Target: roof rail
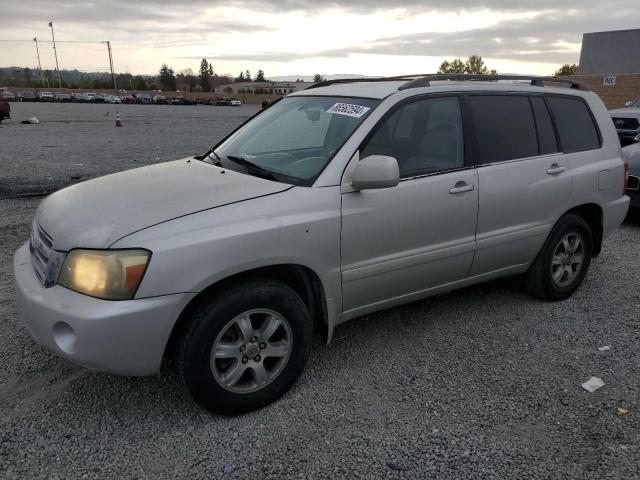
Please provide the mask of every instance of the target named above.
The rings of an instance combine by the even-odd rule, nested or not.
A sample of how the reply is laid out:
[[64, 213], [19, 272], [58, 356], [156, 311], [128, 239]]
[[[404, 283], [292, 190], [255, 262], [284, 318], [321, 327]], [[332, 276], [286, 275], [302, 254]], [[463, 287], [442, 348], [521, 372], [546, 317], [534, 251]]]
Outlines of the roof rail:
[[530, 81], [530, 85], [534, 86], [543, 87], [545, 82], [562, 83], [569, 84], [570, 88], [585, 91], [590, 91], [587, 87], [582, 84], [569, 79], [557, 77], [534, 76], [514, 75], [495, 75], [473, 74], [466, 74], [454, 73], [452, 74], [434, 74], [426, 75], [415, 78], [398, 88], [401, 90], [422, 87], [429, 87], [431, 81], [487, 81], [510, 80], [519, 80]]
[[408, 82], [399, 87], [400, 90], [430, 86], [430, 81], [487, 81], [510, 80], [520, 80], [529, 81], [532, 86], [544, 87], [544, 82], [568, 84], [573, 89], [588, 91], [590, 90], [583, 84], [569, 79], [557, 77], [515, 75], [499, 75], [467, 74], [454, 73], [450, 74], [415, 74], [389, 77], [359, 78], [339, 79], [327, 80], [310, 85], [305, 90], [323, 87], [336, 84], [363, 82], [404, 81]]
[[349, 83], [362, 82], [371, 82], [394, 81], [410, 81], [414, 79], [420, 75], [402, 75], [404, 76], [388, 77], [372, 77], [354, 78], [340, 79], [324, 80], [321, 82], [315, 83], [304, 89], [306, 90], [323, 87], [335, 84]]

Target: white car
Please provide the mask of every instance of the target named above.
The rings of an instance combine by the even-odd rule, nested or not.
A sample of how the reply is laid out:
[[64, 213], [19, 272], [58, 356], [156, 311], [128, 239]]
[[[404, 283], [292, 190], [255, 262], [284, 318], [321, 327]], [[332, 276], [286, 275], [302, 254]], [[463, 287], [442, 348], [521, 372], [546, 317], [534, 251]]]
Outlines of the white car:
[[230, 99], [230, 105], [233, 106], [241, 106], [241, 101], [236, 99], [232, 99], [231, 101]]
[[105, 94], [104, 97], [106, 103], [113, 104], [121, 104], [122, 102], [121, 98], [117, 96], [113, 95]]
[[[335, 326], [376, 311], [497, 278], [519, 276], [530, 293], [544, 301], [566, 300], [579, 288], [604, 240], [625, 219], [630, 199], [625, 194], [625, 169], [616, 132], [600, 97], [573, 82], [570, 88], [547, 88], [545, 79], [507, 76], [410, 76], [387, 79], [323, 82], [273, 102], [202, 155], [121, 172], [68, 187], [44, 199], [36, 211], [30, 239], [14, 254], [16, 306], [35, 339], [52, 351], [83, 366], [126, 375], [156, 374], [164, 357], [171, 357], [195, 400], [210, 411], [233, 415], [261, 407], [287, 392], [304, 369], [316, 332], [330, 342]], [[353, 338], [356, 358], [384, 353], [385, 341], [367, 345]], [[601, 261], [592, 286], [607, 281], [606, 258]], [[559, 328], [548, 321], [535, 328]], [[516, 78], [520, 84], [497, 82]]]

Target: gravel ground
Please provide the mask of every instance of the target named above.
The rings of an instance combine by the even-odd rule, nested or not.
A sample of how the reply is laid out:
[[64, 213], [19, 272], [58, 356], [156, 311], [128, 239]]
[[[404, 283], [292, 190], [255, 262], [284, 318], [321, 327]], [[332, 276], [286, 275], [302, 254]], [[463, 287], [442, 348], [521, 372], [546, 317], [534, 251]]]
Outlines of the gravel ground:
[[[245, 105], [239, 107], [136, 105], [22, 103], [13, 102], [11, 111], [12, 119], [0, 124], [0, 160], [3, 164], [0, 179], [0, 199], [49, 193], [75, 182], [131, 168], [203, 153], [243, 121], [258, 111], [259, 106]], [[23, 125], [20, 121], [36, 116], [42, 123], [38, 125]], [[124, 128], [115, 128], [115, 111], [120, 113]]]
[[[48, 354], [31, 340], [16, 315], [11, 280], [11, 254], [26, 237], [38, 198], [5, 198], [0, 204], [0, 477], [61, 479], [84, 478], [246, 478], [250, 479], [365, 478], [625, 479], [640, 478], [640, 295], [638, 290], [640, 219], [629, 220], [605, 242], [601, 256], [594, 260], [584, 284], [570, 300], [549, 305], [529, 298], [510, 280], [494, 282], [368, 316], [338, 327], [331, 346], [316, 345], [307, 369], [296, 386], [278, 402], [260, 411], [234, 418], [217, 417], [198, 408], [170, 372], [147, 378], [127, 378], [89, 371]], [[30, 144], [17, 125], [2, 125], [0, 159], [5, 184], [29, 185], [30, 174], [8, 164], [17, 154], [45, 176], [66, 171], [68, 164], [47, 162], [47, 144], [55, 139], [69, 151], [93, 160], [87, 176], [134, 166], [132, 149], [147, 163], [200, 151], [239, 121], [243, 111], [232, 110], [226, 120], [213, 115], [228, 115], [213, 107], [180, 107], [182, 118], [165, 121], [164, 108], [134, 107], [124, 116], [126, 128], [109, 130], [103, 122], [75, 127], [62, 121], [36, 125]], [[126, 127], [148, 134], [147, 146], [126, 144], [114, 135], [128, 135]], [[55, 105], [32, 105], [42, 119], [64, 117]], [[604, 379], [605, 386], [591, 394], [579, 385], [593, 375]], [[99, 111], [108, 107], [60, 105], [73, 111], [88, 107]], [[23, 138], [9, 138], [10, 150], [4, 150], [7, 131]], [[135, 125], [137, 113], [152, 117]]]

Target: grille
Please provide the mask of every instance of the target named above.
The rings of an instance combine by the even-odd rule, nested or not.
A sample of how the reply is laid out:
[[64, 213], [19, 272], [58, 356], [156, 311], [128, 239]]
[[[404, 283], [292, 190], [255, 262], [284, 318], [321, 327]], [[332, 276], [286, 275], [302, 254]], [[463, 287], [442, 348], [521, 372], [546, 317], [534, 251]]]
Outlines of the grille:
[[52, 286], [52, 283], [49, 278], [49, 262], [51, 258], [53, 250], [52, 245], [52, 241], [48, 235], [41, 229], [35, 220], [33, 221], [32, 228], [29, 247], [30, 246], [31, 259], [34, 270], [40, 281], [46, 287]]
[[627, 190], [639, 190], [640, 188], [640, 178], [636, 176], [629, 176], [628, 179], [627, 186]]
[[640, 126], [640, 121], [636, 118], [628, 118], [614, 117], [613, 122], [617, 130], [637, 130]]

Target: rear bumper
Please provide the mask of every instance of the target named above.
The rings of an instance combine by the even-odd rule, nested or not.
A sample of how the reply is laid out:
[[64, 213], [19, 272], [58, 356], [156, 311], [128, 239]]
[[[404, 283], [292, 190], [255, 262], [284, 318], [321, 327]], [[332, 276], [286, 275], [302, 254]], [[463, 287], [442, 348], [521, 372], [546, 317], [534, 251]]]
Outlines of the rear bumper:
[[60, 286], [44, 288], [37, 278], [32, 267], [28, 246], [26, 242], [14, 255], [14, 277], [16, 301], [18, 311], [33, 338], [47, 349], [71, 361], [90, 368], [125, 375], [148, 375], [158, 372], [170, 333], [181, 312], [195, 294], [187, 293], [124, 301], [106, 301], [80, 294]]
[[603, 205], [603, 237], [607, 236], [615, 230], [624, 220], [629, 209], [630, 199], [628, 196], [624, 195], [616, 199]]

